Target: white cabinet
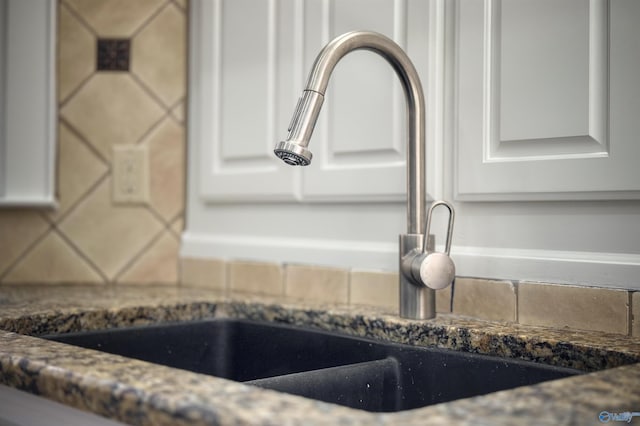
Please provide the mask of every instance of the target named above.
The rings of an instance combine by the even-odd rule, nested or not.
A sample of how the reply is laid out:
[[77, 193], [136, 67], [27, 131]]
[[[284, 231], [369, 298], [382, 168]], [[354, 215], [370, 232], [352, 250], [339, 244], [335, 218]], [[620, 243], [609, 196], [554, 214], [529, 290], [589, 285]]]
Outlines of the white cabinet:
[[640, 144], [635, 142], [640, 134], [640, 121], [636, 118], [640, 107], [640, 55], [637, 48], [640, 38], [637, 28], [640, 6], [638, 1], [578, 0], [496, 0], [474, 1], [458, 1], [455, 23], [457, 43], [455, 127], [455, 195], [458, 200], [557, 200], [580, 199], [635, 199], [640, 197], [640, 169], [636, 166], [640, 155]]
[[56, 5], [53, 1], [0, 0], [0, 207], [8, 206], [53, 207], [55, 203], [55, 169], [56, 149], [55, 145], [56, 129], [55, 71]]
[[314, 158], [312, 165], [304, 169], [285, 166], [272, 153], [275, 143], [286, 137], [287, 126], [314, 60], [322, 47], [338, 34], [359, 29], [378, 31], [392, 38], [408, 51], [423, 78], [427, 77], [429, 16], [428, 3], [414, 0], [368, 0], [312, 1], [274, 0], [259, 2], [248, 0], [219, 0], [211, 2], [194, 2], [193, 41], [197, 52], [192, 58], [194, 68], [207, 71], [195, 73], [197, 91], [192, 91], [195, 136], [200, 150], [200, 193], [204, 200], [216, 202], [304, 200], [309, 201], [402, 201], [405, 197], [405, 159], [406, 131], [405, 104], [401, 87], [393, 70], [382, 58], [370, 52], [354, 52], [341, 61], [332, 78], [320, 118], [310, 145]]
[[457, 229], [453, 252], [462, 275], [634, 288], [639, 288], [640, 242], [640, 169], [636, 166], [640, 156], [640, 121], [637, 117], [640, 107], [640, 2], [633, 0], [482, 0], [460, 0], [450, 4], [448, 20], [452, 40], [448, 52], [452, 81], [449, 89], [453, 99], [448, 105], [450, 129], [445, 145], [450, 147], [448, 191], [457, 201]]

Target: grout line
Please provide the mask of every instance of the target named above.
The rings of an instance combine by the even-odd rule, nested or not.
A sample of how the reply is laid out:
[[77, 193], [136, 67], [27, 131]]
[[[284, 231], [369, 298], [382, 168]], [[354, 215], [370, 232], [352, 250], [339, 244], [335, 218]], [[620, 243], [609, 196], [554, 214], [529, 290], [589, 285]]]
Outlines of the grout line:
[[515, 300], [515, 323], [518, 324], [520, 323], [519, 312], [520, 301], [519, 288], [520, 282], [518, 281], [512, 281], [512, 285], [514, 286]]
[[146, 141], [157, 128], [159, 128], [161, 124], [169, 118], [170, 118], [170, 112], [166, 110], [163, 113], [156, 122], [152, 123], [145, 132], [143, 132], [139, 138], [133, 144], [140, 145], [146, 143]]
[[63, 117], [59, 115], [58, 120], [58, 126], [64, 124], [69, 130], [72, 133], [101, 161], [102, 161], [104, 165], [108, 167], [109, 174], [111, 171], [111, 163], [94, 145], [89, 142], [88, 138], [83, 135], [75, 126]]
[[153, 207], [150, 203], [146, 203], [141, 206], [145, 208], [162, 224], [163, 229], [166, 230], [170, 231], [171, 226], [171, 222], [163, 218]]
[[[177, 221], [183, 217], [183, 213], [182, 209], [173, 219], [169, 220], [168, 224], [167, 225], [167, 229], [179, 239], [181, 238], [180, 232], [176, 232], [173, 228], [173, 226]], [[184, 229], [184, 221], [183, 223], [183, 231]]]
[[84, 26], [87, 30], [97, 38], [99, 37], [99, 36], [96, 30], [85, 20], [83, 16], [72, 7], [67, 4], [66, 2], [62, 1], [59, 3], [71, 14], [78, 20], [80, 24]]
[[107, 170], [104, 175], [98, 178], [95, 183], [90, 186], [78, 199], [69, 206], [65, 212], [61, 213], [59, 217], [54, 220], [54, 224], [56, 226], [66, 220], [69, 215], [78, 208], [80, 204], [81, 204], [94, 193], [101, 184], [110, 177], [110, 173]]
[[186, 14], [188, 6], [188, 2], [184, 7], [177, 2], [178, 1], [172, 0], [171, 0], [171, 4], [172, 2], [181, 12]]
[[453, 315], [454, 310], [454, 306], [455, 286], [455, 282], [458, 277], [457, 277], [451, 285], [450, 299], [449, 302], [449, 313], [452, 313]]
[[181, 103], [186, 102], [187, 96], [185, 95], [176, 100], [173, 104], [169, 106], [169, 109], [172, 111], [181, 104]]
[[[65, 107], [71, 100], [74, 97], [85, 87], [88, 83], [99, 71], [95, 70], [91, 73], [83, 80], [63, 99], [58, 99], [59, 104], [58, 109], [59, 111]], [[95, 69], [95, 62], [94, 67]]]
[[163, 101], [156, 93], [156, 92], [145, 83], [142, 77], [138, 76], [135, 72], [131, 71], [130, 70], [129, 74], [135, 82], [137, 82], [144, 91], [164, 110], [170, 115], [171, 111], [170, 106]]
[[148, 252], [160, 239], [167, 230], [163, 227], [158, 233], [151, 238], [136, 254], [132, 255], [130, 259], [125, 264], [114, 276], [112, 280], [114, 284], [118, 283], [118, 280]]
[[133, 31], [129, 37], [131, 40], [135, 37], [141, 32], [160, 14], [162, 10], [166, 9], [172, 2], [168, 0], [165, 4], [160, 6], [154, 11], [142, 22], [138, 28]]
[[[185, 127], [186, 123], [186, 108], [187, 96], [185, 95], [176, 101], [173, 105], [169, 106], [169, 116], [179, 125]], [[185, 109], [185, 113], [183, 115], [183, 120], [181, 120], [175, 115], [174, 110], [182, 104], [183, 102], [184, 104], [183, 108]]]
[[633, 336], [633, 323], [634, 319], [633, 314], [633, 296], [634, 292], [632, 291], [627, 291], [628, 295], [627, 312], [628, 316], [627, 323], [627, 335], [629, 336]]
[[70, 237], [69, 237], [59, 228], [54, 223], [53, 227], [53, 231], [68, 244], [73, 251], [86, 262], [102, 279], [104, 284], [108, 284], [109, 280], [105, 273], [103, 273], [99, 267], [94, 263], [92, 259], [81, 250]]
[[0, 283], [2, 283], [8, 274], [15, 269], [16, 266], [23, 261], [26, 256], [41, 242], [51, 233], [54, 228], [54, 224], [48, 223], [49, 225], [43, 233], [35, 238], [33, 242], [28, 245], [16, 258], [13, 262], [10, 263], [4, 271], [0, 273]]
[[[49, 226], [51, 226], [55, 224], [55, 221], [50, 217], [51, 211], [49, 210], [45, 210], [47, 211], [39, 211], [37, 212], [39, 216], [48, 223]], [[55, 212], [55, 210], [52, 211]]]

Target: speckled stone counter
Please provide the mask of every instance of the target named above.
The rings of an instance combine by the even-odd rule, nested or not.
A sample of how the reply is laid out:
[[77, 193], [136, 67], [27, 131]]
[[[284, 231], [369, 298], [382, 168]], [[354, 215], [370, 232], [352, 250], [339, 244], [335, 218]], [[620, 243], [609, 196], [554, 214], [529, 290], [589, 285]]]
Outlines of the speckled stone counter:
[[[428, 321], [403, 320], [390, 313], [371, 308], [308, 304], [290, 300], [236, 295], [229, 297], [207, 290], [166, 287], [10, 286], [0, 288], [0, 370], [0, 383], [132, 425], [219, 425], [354, 424], [399, 425], [403, 424], [442, 425], [603, 424], [597, 419], [600, 412], [618, 413], [640, 411], [640, 339], [610, 334], [497, 324], [444, 315]], [[230, 381], [40, 339], [45, 334], [199, 319], [212, 317], [234, 317], [299, 325], [384, 340], [517, 358], [581, 369], [589, 374], [398, 413], [370, 413], [249, 386]]]

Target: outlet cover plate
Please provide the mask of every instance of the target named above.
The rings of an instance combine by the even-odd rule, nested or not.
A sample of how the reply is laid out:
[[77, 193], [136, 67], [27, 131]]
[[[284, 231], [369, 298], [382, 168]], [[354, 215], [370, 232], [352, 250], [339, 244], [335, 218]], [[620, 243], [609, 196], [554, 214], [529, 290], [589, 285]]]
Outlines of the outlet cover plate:
[[149, 201], [149, 180], [148, 151], [146, 146], [136, 145], [115, 145], [113, 149], [113, 200], [115, 203], [138, 204], [147, 204]]

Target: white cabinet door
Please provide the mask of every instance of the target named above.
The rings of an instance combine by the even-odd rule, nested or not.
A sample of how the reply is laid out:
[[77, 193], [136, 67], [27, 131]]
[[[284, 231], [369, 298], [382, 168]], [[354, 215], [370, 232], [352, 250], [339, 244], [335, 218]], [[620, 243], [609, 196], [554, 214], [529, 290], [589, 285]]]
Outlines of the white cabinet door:
[[[303, 171], [303, 198], [313, 200], [403, 200], [406, 196], [406, 105], [401, 85], [391, 66], [382, 57], [367, 51], [355, 51], [343, 58], [332, 75], [321, 114], [310, 145], [315, 155], [312, 165]], [[416, 66], [424, 85], [427, 81], [429, 11], [427, 2], [409, 2], [405, 0], [342, 0], [325, 2], [311, 1], [306, 3], [305, 22], [304, 71], [308, 72], [321, 48], [336, 36], [349, 31], [367, 29], [385, 34], [405, 49]]]
[[464, 201], [604, 199], [638, 199], [640, 195], [640, 144], [634, 142], [640, 134], [640, 121], [637, 116], [640, 109], [640, 33], [638, 25], [640, 2], [633, 0], [488, 0], [480, 1], [462, 0], [457, 3], [456, 28], [455, 133], [455, 197]]
[[208, 201], [283, 200], [294, 199], [298, 180], [294, 178], [295, 170], [279, 163], [271, 151], [282, 129], [286, 130], [289, 119], [287, 115], [295, 100], [292, 83], [295, 67], [295, 47], [300, 37], [293, 15], [294, 1], [216, 0], [193, 2], [191, 30], [190, 121], [190, 148], [198, 151], [199, 181], [199, 196]]
[[52, 1], [38, 1], [0, 0], [0, 207], [55, 207], [56, 111], [55, 77], [56, 3]]
[[[308, 168], [295, 168], [284, 165], [272, 153], [275, 143], [286, 137], [288, 124], [313, 62], [322, 47], [337, 35], [354, 30], [371, 30], [380, 32], [392, 38], [408, 51], [426, 86], [429, 49], [429, 2], [413, 0], [311, 0], [307, 1], [273, 0], [258, 2], [251, 0], [218, 0], [211, 2], [194, 2], [192, 30], [191, 121], [190, 125], [192, 148], [199, 151], [199, 193], [203, 200], [217, 202], [240, 202], [301, 200], [306, 201], [398, 201], [406, 198], [406, 108], [401, 86], [392, 68], [380, 57], [370, 52], [353, 52], [343, 59], [332, 77], [320, 118], [310, 145], [315, 158]], [[428, 167], [429, 189], [441, 181], [433, 167]], [[435, 164], [434, 144], [431, 140], [427, 152], [429, 164]]]

